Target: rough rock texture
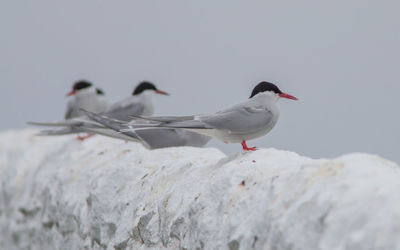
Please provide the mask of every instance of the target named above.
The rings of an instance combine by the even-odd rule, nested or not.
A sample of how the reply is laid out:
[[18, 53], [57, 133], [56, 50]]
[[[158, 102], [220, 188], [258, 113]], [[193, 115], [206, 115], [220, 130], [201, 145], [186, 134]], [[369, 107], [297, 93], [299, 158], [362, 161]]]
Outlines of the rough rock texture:
[[295, 153], [271, 149], [261, 149], [255, 152], [243, 153], [227, 156], [214, 148], [173, 148], [149, 151], [138, 144], [119, 141], [98, 136], [80, 143], [71, 136], [55, 138], [34, 137], [32, 130], [0, 133], [0, 249], [213, 249], [336, 249], [391, 249], [400, 249], [400, 171], [398, 165], [377, 156], [362, 154], [350, 154], [331, 160], [315, 160], [300, 156]]

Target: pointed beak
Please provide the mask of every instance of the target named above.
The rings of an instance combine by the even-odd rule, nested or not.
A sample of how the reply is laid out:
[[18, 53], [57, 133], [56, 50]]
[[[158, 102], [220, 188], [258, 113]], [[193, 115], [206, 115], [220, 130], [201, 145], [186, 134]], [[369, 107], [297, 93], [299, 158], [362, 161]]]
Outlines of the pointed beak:
[[77, 93], [76, 90], [72, 90], [72, 91], [66, 94], [66, 96], [71, 96], [76, 94]]
[[279, 95], [281, 98], [285, 98], [293, 100], [299, 100], [297, 98], [293, 96], [286, 93], [282, 93]]
[[159, 90], [156, 90], [156, 93], [159, 94], [169, 96], [169, 94], [167, 92]]

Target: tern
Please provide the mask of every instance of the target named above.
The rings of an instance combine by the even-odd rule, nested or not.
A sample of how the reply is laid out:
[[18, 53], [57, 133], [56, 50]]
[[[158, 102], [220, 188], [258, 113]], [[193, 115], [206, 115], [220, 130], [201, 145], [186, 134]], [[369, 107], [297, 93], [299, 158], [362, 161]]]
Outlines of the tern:
[[[131, 96], [128, 97], [111, 105], [106, 111], [101, 113], [103, 115], [113, 119], [117, 119], [123, 121], [130, 121], [129, 115], [135, 114], [138, 115], [152, 115], [154, 111], [154, 97], [156, 94], [169, 95], [167, 92], [160, 90], [152, 83], [147, 81], [143, 81], [136, 86]], [[82, 110], [86, 110], [84, 106], [83, 108], [78, 110], [80, 115], [81, 116], [66, 119], [62, 121], [40, 123], [42, 122], [28, 122], [33, 125], [62, 127], [63, 128], [42, 130], [39, 135], [46, 136], [53, 136], [87, 132], [91, 134], [99, 134], [125, 140], [132, 140], [137, 141], [140, 139], [125, 136], [109, 129], [98, 123], [95, 123], [82, 115], [84, 114]], [[80, 83], [74, 85], [73, 90], [67, 95], [77, 95], [82, 89], [92, 87], [85, 84]], [[184, 144], [184, 142], [177, 142], [179, 139], [175, 139], [170, 146]], [[150, 145], [158, 146], [167, 144], [158, 144], [153, 141], [149, 141]], [[78, 140], [83, 140], [89, 137], [78, 136]], [[98, 94], [102, 93], [101, 89], [97, 89]], [[76, 104], [74, 108], [79, 107]], [[151, 137], [148, 134], [146, 138]], [[184, 136], [183, 140], [187, 138]], [[89, 109], [88, 111], [93, 111]], [[149, 146], [151, 148], [155, 147]]]
[[279, 98], [285, 98], [293, 100], [299, 100], [295, 97], [283, 92], [274, 84], [269, 82], [263, 81], [258, 84], [253, 90], [248, 100], [232, 107], [213, 114], [209, 114], [185, 116], [153, 117], [135, 116], [130, 116], [135, 120], [152, 121], [149, 123], [144, 123], [140, 124], [137, 122], [129, 128], [120, 130], [120, 132], [129, 132], [133, 129], [153, 127], [177, 128], [186, 130], [215, 138], [227, 143], [241, 143], [244, 151], [253, 151], [257, 148], [247, 146], [246, 141], [258, 138], [265, 135], [270, 132], [277, 122], [280, 114], [278, 102]]
[[81, 80], [74, 83], [71, 91], [66, 95], [72, 97], [67, 104], [67, 109], [64, 118], [66, 119], [70, 119], [84, 115], [81, 109], [88, 110], [92, 112], [97, 113], [105, 112], [108, 108], [107, 102], [104, 97], [104, 92], [100, 89], [96, 89], [93, 84], [85, 80]]

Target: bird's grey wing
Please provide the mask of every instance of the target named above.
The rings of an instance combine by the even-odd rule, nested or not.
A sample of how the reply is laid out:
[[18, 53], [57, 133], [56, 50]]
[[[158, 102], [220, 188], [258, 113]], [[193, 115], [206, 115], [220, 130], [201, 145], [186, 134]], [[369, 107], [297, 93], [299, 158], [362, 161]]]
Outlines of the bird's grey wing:
[[[118, 134], [130, 137], [134, 141], [140, 140], [145, 147], [152, 149], [168, 147], [181, 146], [192, 146], [199, 147], [203, 146], [211, 139], [210, 137], [201, 135], [187, 131], [178, 129], [159, 128], [155, 128], [137, 129], [130, 123], [123, 122], [115, 119], [111, 119], [103, 115], [100, 115], [85, 111], [86, 115], [91, 119], [103, 125], [108, 128], [115, 130]], [[90, 131], [95, 133], [97, 131]]]
[[[89, 118], [103, 125], [108, 128], [112, 129], [122, 136], [128, 136], [134, 141], [140, 140], [140, 142], [148, 148], [152, 149], [168, 147], [181, 146], [191, 146], [200, 147], [205, 145], [211, 138], [207, 136], [200, 135], [196, 133], [191, 132], [178, 129], [158, 128], [135, 129], [130, 123], [123, 122], [115, 119], [111, 119], [103, 115], [96, 114], [86, 111], [84, 111]], [[90, 132], [96, 133], [96, 131], [92, 131]]]
[[101, 125], [96, 123], [89, 121], [91, 122], [81, 122], [77, 125], [71, 125], [65, 126], [61, 128], [56, 128], [52, 129], [42, 130], [36, 135], [43, 136], [54, 136], [61, 135], [74, 134], [78, 133], [87, 132], [86, 130], [91, 129], [98, 129], [105, 128]]
[[108, 128], [114, 129], [117, 130], [125, 126], [122, 124], [127, 124], [126, 122], [115, 119], [110, 118], [105, 115], [96, 114], [85, 110], [83, 111], [87, 116], [87, 117], [96, 122]]
[[112, 109], [102, 114], [110, 118], [117, 119], [123, 121], [129, 121], [131, 120], [130, 115], [138, 115], [142, 114], [144, 110], [144, 106], [141, 104], [136, 102], [123, 106], [114, 106]]
[[194, 116], [167, 116], [153, 117], [134, 115], [130, 115], [129, 117], [133, 119], [133, 123], [135, 123], [135, 121], [142, 120], [152, 121], [158, 123], [166, 122], [165, 123], [180, 121], [193, 120], [194, 118]]
[[81, 129], [85, 132], [91, 133], [93, 134], [97, 134], [113, 138], [122, 140], [129, 141], [137, 142], [139, 141], [137, 138], [123, 134], [111, 129], [103, 127], [102, 128], [98, 127], [99, 128], [91, 127], [82, 127]]
[[198, 120], [210, 127], [222, 130], [230, 131], [236, 133], [246, 133], [259, 130], [261, 126], [262, 127], [266, 126], [273, 121], [273, 115], [271, 111], [263, 108], [245, 107], [237, 107], [237, 108], [224, 111], [212, 115], [202, 116], [198, 117]]
[[[183, 128], [200, 128], [207, 129], [213, 128], [204, 123], [200, 120], [196, 118], [199, 116], [169, 116], [157, 117], [153, 117], [135, 116], [134, 121], [130, 122], [131, 128], [150, 127], [160, 127]], [[140, 122], [140, 120], [147, 121], [147, 123]]]
[[[133, 129], [127, 129], [129, 128], [128, 123], [115, 119], [113, 119], [109, 118], [104, 115], [95, 114], [84, 110], [85, 114], [91, 119], [96, 122], [97, 122], [105, 127], [113, 130], [117, 132], [118, 133], [123, 134], [132, 138], [135, 140], [139, 140], [139, 139]], [[127, 130], [123, 132], [120, 131], [123, 130]]]
[[65, 128], [49, 129], [45, 130], [41, 130], [38, 134], [35, 135], [39, 136], [56, 136], [72, 134], [79, 133], [83, 131], [78, 128], [80, 127], [63, 127]]
[[[207, 124], [200, 120], [196, 119], [196, 117], [195, 116], [193, 120], [173, 121], [169, 122], [164, 122], [157, 125], [153, 125], [154, 128], [155, 127], [162, 127], [175, 128], [194, 129], [213, 129], [214, 127]], [[148, 125], [146, 126], [151, 127], [152, 125]]]
[[78, 119], [72, 119], [68, 120], [65, 120], [53, 122], [30, 122], [32, 121], [26, 122], [31, 125], [42, 126], [53, 126], [55, 127], [60, 126], [64, 127], [65, 126], [78, 126], [83, 124], [83, 121], [82, 121]]
[[[178, 119], [174, 120], [164, 121], [157, 125], [146, 125], [149, 127], [166, 127], [173, 128], [196, 129], [217, 129], [224, 130], [236, 133], [246, 133], [259, 130], [262, 127], [268, 125], [272, 120], [273, 116], [271, 111], [262, 108], [258, 108], [242, 106], [220, 112], [210, 115], [201, 115], [195, 116], [190, 120], [185, 119], [179, 120]], [[142, 119], [148, 119], [143, 117], [142, 117]], [[155, 119], [149, 118], [153, 121]]]

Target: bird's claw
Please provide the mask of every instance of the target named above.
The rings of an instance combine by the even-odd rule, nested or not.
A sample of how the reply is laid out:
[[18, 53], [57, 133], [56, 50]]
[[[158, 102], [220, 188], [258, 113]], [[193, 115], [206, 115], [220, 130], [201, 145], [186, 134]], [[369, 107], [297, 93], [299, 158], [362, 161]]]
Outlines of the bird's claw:
[[77, 140], [83, 141], [91, 137], [92, 135], [89, 134], [85, 136], [81, 136], [79, 135], [77, 136]]
[[243, 150], [248, 151], [255, 151], [258, 149], [255, 147], [250, 147], [252, 148], [247, 147], [247, 145], [245, 141], [242, 141], [241, 146], [242, 144]]
[[244, 149], [246, 151], [255, 151], [258, 149], [256, 147], [253, 147]]

